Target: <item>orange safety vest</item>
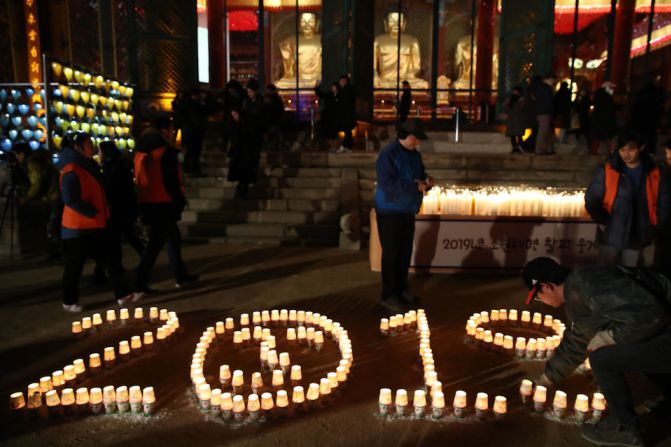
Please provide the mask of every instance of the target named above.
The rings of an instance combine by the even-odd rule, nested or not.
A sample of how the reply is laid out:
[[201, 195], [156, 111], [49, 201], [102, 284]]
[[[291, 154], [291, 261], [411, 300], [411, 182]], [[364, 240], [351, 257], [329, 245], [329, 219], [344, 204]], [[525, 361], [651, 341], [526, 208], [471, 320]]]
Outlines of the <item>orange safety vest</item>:
[[[162, 158], [166, 148], [160, 148], [146, 153], [136, 151], [134, 157], [135, 178], [138, 194], [138, 201], [141, 203], [171, 203], [173, 199], [165, 188], [161, 163]], [[181, 189], [184, 193], [183, 177], [180, 165], [178, 168], [179, 181]]]
[[102, 229], [106, 227], [107, 221], [110, 216], [110, 211], [107, 202], [105, 192], [101, 183], [90, 173], [82, 167], [74, 163], [69, 163], [62, 168], [60, 179], [62, 188], [62, 177], [72, 171], [77, 177], [80, 185], [80, 193], [82, 201], [92, 204], [97, 211], [96, 215], [92, 218], [84, 216], [73, 209], [66, 204], [64, 207], [61, 224], [65, 228], [77, 230], [96, 229]]
[[[646, 190], [649, 218], [652, 225], [657, 225], [657, 209], [660, 180], [660, 169], [657, 167], [646, 174]], [[610, 215], [617, 194], [619, 182], [620, 173], [611, 166], [609, 162], [605, 163], [605, 191], [603, 199], [603, 205]]]

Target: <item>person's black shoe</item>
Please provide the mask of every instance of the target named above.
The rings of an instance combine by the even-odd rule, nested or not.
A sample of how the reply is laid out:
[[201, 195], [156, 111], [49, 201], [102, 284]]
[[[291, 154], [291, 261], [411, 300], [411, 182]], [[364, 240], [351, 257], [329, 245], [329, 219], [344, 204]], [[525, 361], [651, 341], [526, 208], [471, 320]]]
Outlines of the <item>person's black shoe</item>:
[[403, 298], [397, 295], [391, 295], [391, 296], [381, 299], [380, 304], [386, 308], [396, 313], [403, 312], [406, 310], [407, 303]]
[[614, 423], [612, 419], [607, 418], [594, 425], [590, 424], [583, 425], [580, 430], [582, 437], [587, 440], [597, 445], [610, 446], [639, 447], [644, 445], [643, 441], [637, 428], [633, 427], [627, 427], [621, 424]]
[[196, 282], [197, 282], [200, 277], [200, 275], [193, 275], [185, 274], [176, 281], [175, 287], [178, 288], [183, 288], [191, 285]]
[[402, 293], [402, 297], [403, 299], [407, 304], [414, 305], [418, 304], [420, 300], [419, 299], [418, 297], [406, 291]]

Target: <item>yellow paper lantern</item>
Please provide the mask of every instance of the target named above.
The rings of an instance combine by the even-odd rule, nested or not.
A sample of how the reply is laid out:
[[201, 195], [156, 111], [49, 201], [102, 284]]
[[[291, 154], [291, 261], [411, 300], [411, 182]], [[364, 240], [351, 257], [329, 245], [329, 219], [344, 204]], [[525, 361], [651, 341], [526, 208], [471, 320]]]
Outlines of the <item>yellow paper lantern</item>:
[[119, 121], [119, 114], [116, 112], [112, 112], [111, 115], [112, 120], [114, 123], [118, 123]]
[[126, 86], [124, 85], [120, 85], [118, 88], [118, 90], [121, 95], [125, 95], [126, 91]]
[[121, 150], [125, 150], [126, 148], [126, 141], [122, 139], [118, 139], [117, 141], [116, 139], [116, 146]]
[[70, 96], [73, 100], [75, 103], [79, 101], [80, 95], [80, 91], [76, 89], [71, 89], [70, 92]]
[[90, 93], [86, 91], [81, 91], [80, 93], [80, 97], [84, 103], [89, 103], [90, 97]]
[[55, 78], [59, 79], [62, 75], [63, 68], [62, 65], [56, 62], [52, 62], [51, 64], [53, 75], [54, 73]]
[[90, 84], [92, 79], [92, 75], [89, 73], [85, 73], [84, 76], [84, 82], [87, 86], [88, 85]]
[[117, 126], [113, 129], [115, 129], [116, 135], [121, 136], [125, 135], [124, 134], [124, 129], [122, 127], [118, 126]]
[[114, 90], [118, 90], [118, 89], [120, 85], [120, 84], [117, 80], [111, 82], [111, 85]]
[[90, 124], [88, 123], [81, 123], [80, 128], [81, 126], [81, 130], [87, 133], [89, 133], [90, 129]]
[[59, 149], [61, 148], [62, 138], [61, 136], [55, 133], [52, 133], [52, 140], [56, 148]]
[[123, 100], [122, 102], [124, 111], [128, 111], [130, 104], [131, 103], [127, 100]]
[[92, 119], [95, 117], [95, 109], [88, 107], [86, 110], [86, 114], [87, 118]]
[[114, 105], [117, 110], [121, 110], [121, 101], [117, 99], [114, 100]]
[[67, 80], [69, 83], [72, 79], [73, 75], [73, 69], [69, 67], [64, 67], [63, 69], [63, 73], [64, 73]]
[[126, 91], [126, 95], [128, 98], [132, 98], [133, 94], [134, 91], [132, 87], [127, 87]]
[[81, 84], [83, 83], [84, 79], [83, 74], [81, 71], [77, 70], [74, 71], [74, 76], [77, 82]]
[[129, 149], [134, 149], [135, 147], [135, 143], [134, 139], [130, 138], [127, 141], [127, 145]]
[[107, 97], [103, 96], [100, 96], [99, 99], [100, 104], [103, 106], [105, 106], [107, 102]]
[[114, 137], [115, 133], [115, 131], [114, 126], [107, 126], [107, 135], [113, 137]]
[[85, 107], [81, 105], [77, 105], [75, 109], [76, 113], [77, 116], [81, 119], [83, 118], [86, 111]]
[[99, 125], [97, 123], [93, 123], [92, 125], [91, 123], [91, 128], [92, 132], [94, 135], [98, 135], [99, 133]]
[[65, 105], [67, 115], [71, 117], [74, 115], [75, 111], [75, 106], [71, 104], [66, 104], [66, 107]]
[[90, 96], [91, 103], [94, 105], [97, 105], [99, 101], [99, 97], [97, 94], [93, 93]]
[[79, 130], [80, 126], [80, 125], [77, 121], [73, 120], [71, 121], [70, 122], [70, 128], [75, 132]]
[[127, 122], [127, 124], [132, 126], [134, 118], [133, 115], [128, 115]]
[[96, 88], [101, 89], [104, 84], [104, 78], [101, 76], [97, 76], [94, 81], [94, 84]]
[[69, 87], [64, 85], [59, 85], [59, 90], [63, 99], [65, 99], [68, 97]]
[[54, 104], [56, 110], [60, 115], [63, 111], [63, 109], [64, 103], [61, 101], [55, 101]]

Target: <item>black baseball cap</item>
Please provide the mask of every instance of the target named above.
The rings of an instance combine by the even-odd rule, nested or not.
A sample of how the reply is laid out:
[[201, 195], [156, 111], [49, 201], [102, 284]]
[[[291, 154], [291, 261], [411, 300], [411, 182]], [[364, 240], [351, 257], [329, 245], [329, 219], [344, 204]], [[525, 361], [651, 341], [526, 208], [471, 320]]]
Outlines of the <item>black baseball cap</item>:
[[523, 280], [529, 292], [526, 298], [526, 305], [530, 304], [540, 290], [542, 283], [553, 283], [558, 284], [563, 283], [570, 270], [558, 264], [554, 259], [547, 257], [539, 257], [527, 262], [522, 273]]
[[425, 140], [429, 137], [426, 135], [423, 122], [420, 119], [416, 118], [415, 119], [406, 121], [399, 126], [399, 130], [400, 129], [404, 130], [407, 134], [412, 135], [421, 140]]

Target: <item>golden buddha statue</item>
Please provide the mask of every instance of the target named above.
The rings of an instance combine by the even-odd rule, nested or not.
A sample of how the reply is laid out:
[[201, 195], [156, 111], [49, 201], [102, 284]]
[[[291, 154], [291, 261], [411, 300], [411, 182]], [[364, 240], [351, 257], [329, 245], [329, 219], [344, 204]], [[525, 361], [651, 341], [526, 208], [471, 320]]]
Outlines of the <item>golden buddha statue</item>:
[[[452, 88], [459, 89], [470, 89], [471, 67], [472, 62], [471, 55], [471, 38], [469, 34], [460, 39], [457, 44], [455, 55], [455, 63], [457, 70], [457, 79], [452, 84]], [[473, 73], [473, 82], [475, 82], [475, 70]], [[474, 47], [473, 55], [474, 59], [476, 56], [475, 49]]]
[[[384, 23], [386, 33], [375, 37], [374, 44], [374, 88], [396, 88], [402, 81], [407, 80], [413, 88], [428, 88], [428, 81], [417, 77], [421, 67], [421, 57], [418, 39], [405, 33], [406, 22], [403, 12], [389, 12]], [[401, 33], [400, 40], [400, 51], [398, 51], [399, 33]]]
[[[322, 64], [322, 57], [321, 34], [317, 34], [318, 23], [316, 14], [305, 12], [300, 14], [298, 40], [294, 37], [287, 38], [279, 44], [283, 65], [283, 76], [274, 82], [278, 88], [297, 88], [296, 72], [298, 74], [298, 88], [312, 88], [321, 80]], [[296, 43], [298, 43], [298, 67], [296, 67]]]

